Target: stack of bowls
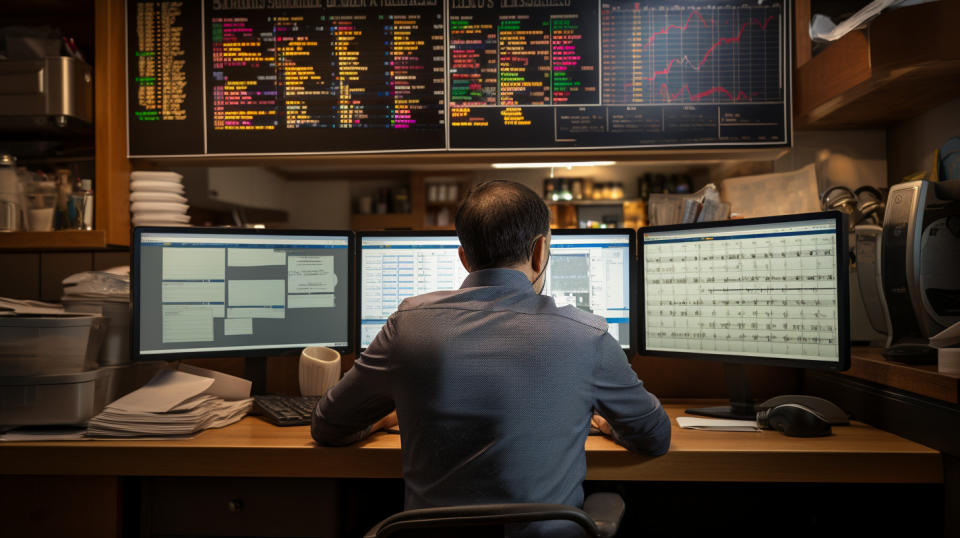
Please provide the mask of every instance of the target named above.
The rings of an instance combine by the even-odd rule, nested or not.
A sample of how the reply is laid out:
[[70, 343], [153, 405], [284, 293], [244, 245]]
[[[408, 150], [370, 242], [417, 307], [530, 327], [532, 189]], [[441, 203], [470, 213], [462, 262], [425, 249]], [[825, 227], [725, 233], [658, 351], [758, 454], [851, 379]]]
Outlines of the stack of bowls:
[[182, 175], [174, 172], [162, 171], [135, 171], [131, 173], [130, 194], [132, 221], [133, 226], [185, 226], [189, 224], [190, 218], [186, 213], [189, 208], [182, 183]]

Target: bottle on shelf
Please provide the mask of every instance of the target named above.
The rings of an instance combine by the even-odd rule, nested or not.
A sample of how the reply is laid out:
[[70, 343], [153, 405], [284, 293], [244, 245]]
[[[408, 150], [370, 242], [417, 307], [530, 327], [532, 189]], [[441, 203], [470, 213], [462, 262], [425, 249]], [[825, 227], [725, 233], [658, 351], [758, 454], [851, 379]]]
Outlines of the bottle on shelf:
[[570, 181], [570, 189], [573, 200], [583, 200], [583, 180], [580, 178], [575, 178]]
[[85, 178], [80, 180], [80, 204], [76, 211], [79, 217], [79, 225], [77, 229], [85, 230], [89, 231], [94, 229], [94, 196], [92, 179]]
[[73, 196], [74, 187], [72, 183], [71, 172], [67, 169], [59, 169], [55, 171], [57, 188], [57, 197], [55, 219], [54, 225], [56, 229], [64, 230], [76, 228], [76, 213]]
[[25, 202], [21, 180], [15, 169], [15, 157], [3, 153], [0, 157], [0, 232], [15, 231], [23, 230], [25, 222], [24, 215]]

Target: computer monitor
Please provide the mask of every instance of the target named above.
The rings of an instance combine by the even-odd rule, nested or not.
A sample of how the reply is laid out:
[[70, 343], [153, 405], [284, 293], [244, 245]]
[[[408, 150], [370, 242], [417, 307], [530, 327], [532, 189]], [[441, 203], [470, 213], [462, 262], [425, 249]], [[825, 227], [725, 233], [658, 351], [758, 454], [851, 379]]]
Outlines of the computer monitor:
[[342, 352], [350, 350], [349, 328], [351, 316], [350, 288], [353, 271], [353, 234], [346, 231], [301, 231], [199, 228], [136, 227], [133, 232], [131, 285], [133, 306], [132, 325], [133, 357], [143, 360], [206, 357], [257, 357], [299, 353], [307, 346], [326, 346]]
[[359, 269], [358, 290], [359, 299], [358, 324], [359, 347], [363, 349], [369, 346], [389, 317], [405, 298], [441, 290], [453, 290], [459, 288], [467, 274], [458, 256], [459, 241], [455, 231], [407, 231], [403, 232], [359, 232], [358, 237], [358, 265]]
[[[359, 348], [366, 348], [373, 340], [387, 319], [405, 298], [434, 291], [458, 289], [467, 275], [458, 256], [459, 241], [454, 231], [425, 231], [421, 232], [361, 232], [358, 237], [359, 265], [359, 295], [358, 324]], [[634, 260], [635, 235], [632, 230], [615, 229], [611, 230], [553, 230], [551, 244], [551, 256], [545, 276], [546, 282], [543, 293], [552, 295], [560, 306], [570, 304], [606, 318], [612, 335], [618, 339], [624, 349], [630, 349], [633, 341], [630, 319], [633, 287], [630, 282]]]
[[629, 229], [560, 229], [552, 231], [550, 250], [551, 255], [546, 274], [546, 283], [543, 293], [553, 296], [558, 306], [571, 305], [606, 319], [610, 334], [616, 338], [625, 351], [633, 349], [634, 335], [631, 314], [634, 310], [636, 287], [632, 282], [635, 272], [636, 233]]
[[755, 419], [753, 404], [742, 366], [745, 363], [845, 371], [850, 366], [847, 227], [846, 216], [838, 212], [816, 213], [643, 228], [639, 230], [643, 313], [641, 328], [641, 352], [645, 355], [724, 360], [732, 406], [687, 411], [696, 414], [733, 418]]

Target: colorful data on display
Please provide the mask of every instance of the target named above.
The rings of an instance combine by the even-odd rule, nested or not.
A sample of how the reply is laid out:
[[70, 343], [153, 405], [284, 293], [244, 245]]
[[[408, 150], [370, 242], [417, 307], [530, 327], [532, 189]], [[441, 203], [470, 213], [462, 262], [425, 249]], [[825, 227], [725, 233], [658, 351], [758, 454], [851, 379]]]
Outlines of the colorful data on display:
[[731, 0], [574, 1], [570, 0], [127, 0], [129, 147], [130, 156], [179, 156], [586, 149], [774, 147], [790, 145], [789, 12], [781, 1]]

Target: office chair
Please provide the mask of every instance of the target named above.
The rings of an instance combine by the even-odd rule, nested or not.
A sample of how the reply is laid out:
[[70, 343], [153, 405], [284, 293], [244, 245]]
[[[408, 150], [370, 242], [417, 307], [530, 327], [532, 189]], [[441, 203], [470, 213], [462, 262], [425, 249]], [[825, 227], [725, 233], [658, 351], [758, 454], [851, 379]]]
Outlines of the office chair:
[[563, 520], [578, 524], [583, 530], [585, 535], [594, 538], [615, 536], [624, 512], [625, 505], [620, 495], [613, 493], [595, 493], [586, 499], [582, 510], [569, 505], [532, 503], [469, 505], [409, 510], [389, 516], [367, 532], [364, 538], [443, 537], [471, 538], [493, 536], [502, 537], [507, 524]]

